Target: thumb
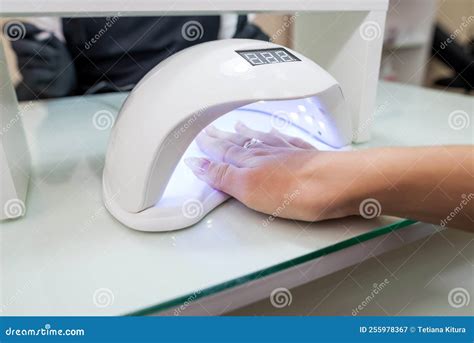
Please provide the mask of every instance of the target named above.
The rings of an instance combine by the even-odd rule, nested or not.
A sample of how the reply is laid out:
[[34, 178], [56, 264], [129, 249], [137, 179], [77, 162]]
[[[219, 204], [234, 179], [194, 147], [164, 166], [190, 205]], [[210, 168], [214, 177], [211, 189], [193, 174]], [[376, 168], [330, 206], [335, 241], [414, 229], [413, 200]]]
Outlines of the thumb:
[[186, 164], [198, 178], [207, 183], [213, 188], [224, 192], [234, 197], [237, 197], [238, 187], [239, 168], [227, 163], [211, 161], [205, 158], [190, 157], [183, 160]]

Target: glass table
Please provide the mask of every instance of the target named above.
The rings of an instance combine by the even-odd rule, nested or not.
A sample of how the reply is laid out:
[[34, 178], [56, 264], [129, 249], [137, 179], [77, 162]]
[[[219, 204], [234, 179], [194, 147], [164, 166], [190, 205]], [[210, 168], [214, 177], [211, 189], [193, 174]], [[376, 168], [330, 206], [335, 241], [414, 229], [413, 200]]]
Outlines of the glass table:
[[[393, 217], [379, 217], [371, 220], [355, 217], [317, 223], [309, 223], [277, 219], [267, 226], [261, 224], [266, 216], [251, 210], [231, 199], [212, 212], [199, 223], [188, 229], [166, 233], [146, 233], [130, 230], [113, 219], [104, 208], [101, 199], [101, 174], [110, 125], [98, 126], [93, 117], [100, 112], [113, 120], [126, 94], [108, 94], [37, 102], [25, 104], [24, 123], [32, 155], [33, 173], [30, 185], [26, 217], [1, 223], [2, 315], [70, 315], [219, 314], [266, 297], [277, 287], [293, 287], [427, 235], [439, 229], [433, 226]], [[373, 140], [362, 146], [441, 144], [472, 144], [472, 132], [449, 129], [447, 120], [449, 113], [455, 110], [472, 111], [472, 99], [458, 95], [440, 96], [435, 92], [401, 85], [380, 83]]]

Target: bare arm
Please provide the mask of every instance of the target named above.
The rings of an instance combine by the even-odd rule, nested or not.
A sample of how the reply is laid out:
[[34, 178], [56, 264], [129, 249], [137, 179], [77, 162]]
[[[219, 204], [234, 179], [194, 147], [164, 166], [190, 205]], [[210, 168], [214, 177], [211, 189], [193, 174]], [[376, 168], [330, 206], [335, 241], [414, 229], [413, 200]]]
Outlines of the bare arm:
[[369, 166], [366, 174], [360, 181], [370, 186], [366, 195], [362, 191], [361, 195], [378, 199], [382, 207], [382, 213], [405, 218], [410, 218], [443, 226], [450, 226], [474, 231], [474, 151], [472, 146], [440, 146], [436, 147], [396, 148], [369, 149], [363, 152], [365, 161]]
[[[264, 133], [252, 130], [242, 125], [238, 125], [234, 134], [211, 128], [198, 137], [198, 145], [212, 158], [208, 159], [196, 158], [188, 159], [187, 163], [198, 177], [212, 186], [233, 196], [252, 209], [281, 217], [312, 221], [355, 215], [362, 215], [366, 217], [382, 214], [404, 217], [431, 223], [474, 231], [474, 151], [472, 146], [451, 146], [404, 148], [380, 148], [349, 152], [324, 152], [316, 150], [305, 142], [276, 132]], [[243, 147], [251, 138], [262, 140], [247, 149]]]

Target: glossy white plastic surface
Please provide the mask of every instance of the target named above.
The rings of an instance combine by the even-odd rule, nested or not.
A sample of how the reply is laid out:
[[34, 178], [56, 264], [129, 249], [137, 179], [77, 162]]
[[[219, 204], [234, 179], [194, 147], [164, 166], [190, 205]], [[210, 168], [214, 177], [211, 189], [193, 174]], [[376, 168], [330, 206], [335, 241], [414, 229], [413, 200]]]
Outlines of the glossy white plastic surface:
[[2, 0], [2, 16], [47, 15], [75, 16], [82, 15], [88, 16], [109, 14], [134, 15], [152, 14], [157, 15], [183, 14], [193, 15], [197, 13], [215, 14], [242, 12], [246, 13], [261, 12], [270, 12], [289, 13], [299, 11], [367, 11], [371, 10], [386, 11], [388, 7], [388, 0], [274, 0], [215, 0], [211, 2], [203, 0], [162, 0], [158, 1], [142, 0], [135, 0], [127, 6], [120, 0], [84, 0], [80, 1], [74, 0], [34, 0], [34, 7], [29, 0]]

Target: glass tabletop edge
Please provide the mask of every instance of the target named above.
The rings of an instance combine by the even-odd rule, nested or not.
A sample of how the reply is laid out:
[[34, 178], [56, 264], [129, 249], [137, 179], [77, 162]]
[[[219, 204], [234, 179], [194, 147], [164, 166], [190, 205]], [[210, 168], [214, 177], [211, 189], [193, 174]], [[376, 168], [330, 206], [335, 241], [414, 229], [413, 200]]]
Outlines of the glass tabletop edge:
[[143, 316], [155, 314], [162, 311], [169, 310], [192, 300], [192, 302], [210, 295], [214, 295], [218, 293], [270, 275], [312, 260], [355, 245], [397, 230], [408, 227], [418, 222], [410, 219], [405, 219], [350, 238], [326, 247], [277, 264], [216, 285], [211, 286], [193, 293], [186, 294], [170, 300], [135, 311], [124, 314], [127, 316]]

